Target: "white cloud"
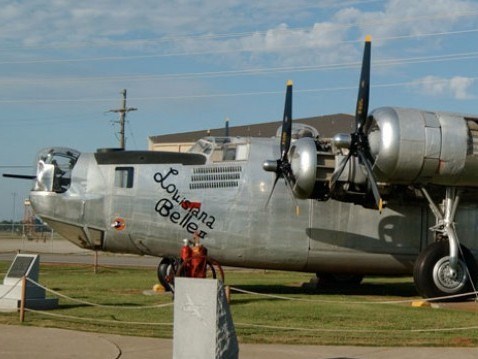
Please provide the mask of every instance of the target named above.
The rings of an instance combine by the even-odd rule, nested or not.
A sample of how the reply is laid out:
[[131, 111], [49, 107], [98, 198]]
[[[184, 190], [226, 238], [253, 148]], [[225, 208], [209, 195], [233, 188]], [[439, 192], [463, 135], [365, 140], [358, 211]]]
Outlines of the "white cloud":
[[427, 76], [415, 81], [414, 86], [420, 93], [432, 96], [449, 97], [453, 97], [454, 99], [461, 100], [471, 99], [475, 97], [471, 92], [471, 86], [477, 81], [473, 78], [458, 76], [450, 78], [443, 78], [435, 76]]
[[[474, 1], [464, 0], [388, 0], [381, 11], [360, 11], [354, 8], [349, 8], [338, 11], [334, 18], [343, 23], [357, 23], [361, 33], [361, 38], [366, 34], [372, 34], [374, 38], [383, 38], [407, 35], [415, 35], [433, 32], [439, 32], [448, 31], [454, 28], [458, 25], [463, 26], [465, 25], [476, 24], [476, 16], [478, 12], [478, 3]], [[466, 16], [466, 14], [472, 15], [474, 16]]]
[[[37, 0], [5, 4], [0, 13], [0, 45], [51, 47], [63, 45], [78, 46], [104, 46], [103, 51], [138, 50], [160, 52], [175, 51], [194, 52], [209, 50], [220, 52], [235, 51], [231, 57], [242, 61], [288, 63], [306, 64], [329, 63], [354, 59], [361, 50], [360, 46], [342, 43], [346, 40], [363, 38], [363, 34], [370, 33], [375, 37], [383, 37], [434, 31], [445, 31], [457, 25], [472, 21], [476, 22], [475, 17], [456, 17], [452, 14], [478, 13], [478, 2], [462, 0], [385, 0], [382, 11], [363, 11], [358, 8], [361, 2], [343, 2], [339, 6], [349, 6], [341, 9], [335, 2], [324, 2], [316, 5], [307, 0], [288, 1], [284, 0], [245, 2], [239, 0], [171, 1], [143, 0], [140, 7], [134, 2], [122, 0], [86, 0], [74, 2], [62, 0]], [[188, 36], [168, 42], [160, 41], [166, 36], [200, 34], [233, 34], [237, 36], [221, 36], [202, 38]], [[306, 28], [294, 28], [292, 24], [308, 23]], [[258, 49], [245, 54], [236, 54], [243, 49]], [[319, 21], [315, 20], [324, 14], [331, 14]], [[266, 53], [276, 55], [268, 58]], [[415, 21], [403, 21], [411, 18]]]
[[470, 78], [458, 76], [456, 76], [451, 79], [450, 80], [450, 89], [456, 99], [462, 100], [466, 99], [470, 99], [474, 97], [469, 91], [470, 91], [470, 87], [474, 84], [475, 80]]
[[[353, 1], [339, 3], [330, 1], [311, 5], [310, 0], [269, 0], [257, 2], [246, 2], [239, 0], [183, 1], [145, 0], [139, 6], [133, 2], [124, 0], [86, 0], [74, 2], [63, 0], [37, 0], [33, 2], [12, 2], [5, 5], [0, 13], [0, 48], [11, 49], [3, 52], [2, 59], [60, 59], [103, 58], [101, 57], [178, 53], [194, 55], [203, 52], [210, 52], [209, 56], [191, 57], [192, 61], [224, 65], [230, 68], [253, 68], [332, 64], [339, 64], [359, 61], [363, 46], [352, 41], [362, 38], [365, 33], [371, 33], [374, 38], [415, 34], [420, 32], [445, 31], [471, 21], [478, 24], [477, 17], [454, 17], [456, 13], [478, 13], [478, 2], [462, 0], [392, 0], [375, 3], [375, 8], [381, 5], [382, 11], [364, 11], [358, 0], [355, 6]], [[94, 73], [92, 62], [77, 62], [79, 66], [63, 67], [65, 72], [79, 68], [78, 73], [107, 75], [110, 69], [99, 68]], [[471, 85], [458, 81], [454, 85], [456, 98], [463, 98]], [[404, 58], [410, 49], [401, 47], [399, 56]], [[427, 51], [427, 47], [420, 45], [417, 50]], [[436, 84], [429, 92], [439, 91]], [[195, 34], [210, 34], [210, 36], [190, 36]], [[33, 74], [39, 68], [31, 65]], [[178, 62], [188, 61], [184, 55]], [[136, 68], [131, 73], [144, 71]], [[26, 65], [18, 71], [27, 71]], [[383, 57], [388, 54], [376, 52]], [[330, 14], [323, 18], [323, 13]]]
[[[297, 65], [341, 63], [357, 60], [357, 56], [361, 51], [361, 45], [351, 43], [346, 41], [363, 39], [366, 34], [371, 34], [376, 39], [399, 36], [411, 36], [433, 32], [445, 32], [471, 24], [477, 24], [478, 2], [463, 0], [423, 0], [419, 2], [412, 0], [392, 0], [384, 2], [382, 11], [363, 11], [351, 6], [337, 11], [324, 21], [316, 22], [305, 28], [295, 28], [284, 22], [267, 30], [232, 38], [221, 38], [198, 42], [194, 39], [190, 39], [176, 45], [183, 50], [197, 51], [201, 48], [214, 49], [218, 51], [229, 51], [245, 49], [257, 49], [250, 54], [234, 54], [235, 59], [243, 58], [247, 61], [261, 61], [272, 65], [293, 63]], [[421, 43], [417, 48], [404, 49], [403, 54], [409, 51], [418, 51], [427, 52], [428, 47]], [[384, 41], [375, 41], [374, 46], [382, 46]], [[462, 16], [468, 14], [475, 14], [475, 16]]]
[[36, 0], [10, 3], [3, 5], [0, 14], [0, 40], [13, 41], [24, 44], [29, 42], [28, 38], [33, 35], [37, 40], [39, 45], [65, 41], [88, 41], [111, 36], [125, 36], [129, 38], [154, 37], [176, 34], [228, 33], [254, 27], [261, 29], [275, 27], [283, 19], [292, 20], [305, 17], [299, 10], [309, 1], [303, 0], [291, 2], [287, 0], [264, 1], [256, 3], [237, 0], [182, 1], [144, 0], [140, 4], [125, 0], [86, 0], [75, 2], [60, 0]]

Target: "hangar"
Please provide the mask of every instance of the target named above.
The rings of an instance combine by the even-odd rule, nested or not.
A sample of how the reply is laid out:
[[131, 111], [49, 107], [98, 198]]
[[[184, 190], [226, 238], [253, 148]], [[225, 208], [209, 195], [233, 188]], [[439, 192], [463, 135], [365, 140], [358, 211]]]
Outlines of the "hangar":
[[[185, 152], [200, 138], [208, 136], [225, 136], [225, 127], [220, 128], [172, 134], [150, 136], [148, 139], [148, 149], [155, 151]], [[350, 133], [354, 131], [354, 116], [346, 114], [335, 114], [298, 119], [293, 121], [294, 124], [298, 123], [310, 126], [317, 130], [321, 137], [332, 137], [338, 133]], [[282, 121], [271, 122], [241, 126], [236, 126], [228, 127], [229, 136], [252, 137], [275, 137], [278, 129], [282, 124]]]

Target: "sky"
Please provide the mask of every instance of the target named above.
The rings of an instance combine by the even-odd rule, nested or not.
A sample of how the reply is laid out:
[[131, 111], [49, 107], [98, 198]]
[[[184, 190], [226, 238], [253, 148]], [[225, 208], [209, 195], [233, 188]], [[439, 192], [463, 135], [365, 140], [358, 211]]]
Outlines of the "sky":
[[[267, 0], [259, 1], [221, 0], [144, 0], [140, 2], [117, 0], [62, 0], [0, 1], [0, 172], [34, 174], [33, 163], [38, 150], [51, 146], [67, 146], [86, 153], [105, 147], [118, 147], [118, 114], [108, 110], [121, 108], [121, 89], [127, 89], [128, 106], [139, 109], [127, 115], [126, 148], [133, 150], [147, 149], [148, 136], [223, 127], [227, 117], [234, 126], [281, 120], [283, 111], [285, 84], [290, 79], [294, 81], [293, 117], [297, 118], [354, 112], [364, 37], [369, 33], [372, 37], [372, 65], [370, 109], [385, 106], [395, 106], [478, 114], [478, 0]], [[24, 202], [32, 185], [30, 181], [0, 178], [0, 220], [22, 219]]]

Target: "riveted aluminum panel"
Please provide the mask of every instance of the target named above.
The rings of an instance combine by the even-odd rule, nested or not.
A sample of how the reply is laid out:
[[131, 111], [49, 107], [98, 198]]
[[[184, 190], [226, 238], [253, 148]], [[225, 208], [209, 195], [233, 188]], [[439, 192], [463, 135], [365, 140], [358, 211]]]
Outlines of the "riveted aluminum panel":
[[464, 170], [466, 158], [468, 143], [467, 145], [468, 130], [465, 122], [462, 117], [458, 117], [447, 114], [440, 114], [439, 118], [442, 130], [442, 141], [440, 158], [439, 175], [445, 177], [458, 175]]

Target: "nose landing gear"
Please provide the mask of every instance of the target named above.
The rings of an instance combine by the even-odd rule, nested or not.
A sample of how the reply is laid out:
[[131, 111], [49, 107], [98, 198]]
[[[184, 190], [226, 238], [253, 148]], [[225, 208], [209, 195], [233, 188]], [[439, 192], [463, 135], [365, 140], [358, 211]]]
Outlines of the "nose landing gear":
[[157, 269], [157, 275], [159, 280], [161, 284], [165, 289], [167, 291], [174, 292], [174, 280], [175, 274], [180, 264], [179, 259], [171, 257], [163, 257], [160, 262]]

